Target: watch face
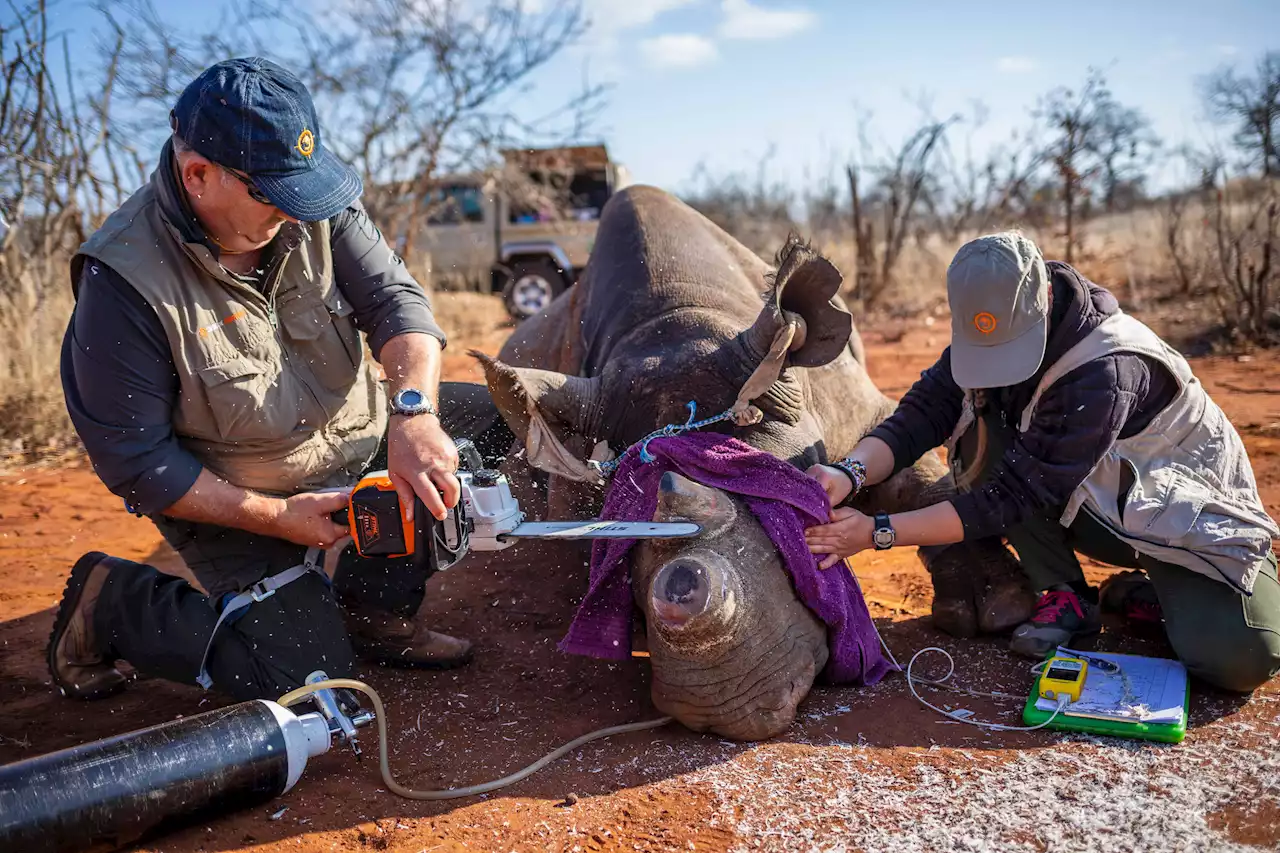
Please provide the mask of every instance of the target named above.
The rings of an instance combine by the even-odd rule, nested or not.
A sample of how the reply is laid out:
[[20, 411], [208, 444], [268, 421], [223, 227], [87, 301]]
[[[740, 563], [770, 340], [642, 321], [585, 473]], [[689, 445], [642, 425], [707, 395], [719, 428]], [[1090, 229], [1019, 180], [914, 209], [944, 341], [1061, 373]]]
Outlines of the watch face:
[[873, 538], [874, 543], [878, 546], [884, 548], [891, 546], [894, 540], [894, 534], [892, 529], [884, 528], [879, 528], [874, 531]]
[[400, 404], [404, 406], [411, 407], [421, 406], [423, 399], [423, 394], [417, 390], [407, 389], [400, 392], [398, 396]]

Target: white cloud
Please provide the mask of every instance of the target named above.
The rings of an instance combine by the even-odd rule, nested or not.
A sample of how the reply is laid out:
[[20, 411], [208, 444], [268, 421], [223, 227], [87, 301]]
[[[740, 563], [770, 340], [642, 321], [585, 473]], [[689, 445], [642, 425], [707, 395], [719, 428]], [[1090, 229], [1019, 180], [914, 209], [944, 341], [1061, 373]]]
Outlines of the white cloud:
[[1000, 58], [997, 62], [997, 69], [1002, 73], [1027, 73], [1036, 70], [1040, 64], [1034, 58], [1023, 56], [1007, 56]]
[[811, 27], [816, 22], [816, 15], [811, 11], [803, 8], [767, 9], [753, 4], [747, 0], [722, 0], [721, 6], [724, 17], [719, 29], [719, 34], [726, 39], [774, 39], [788, 37]]
[[657, 67], [676, 68], [689, 68], [705, 64], [714, 60], [717, 56], [717, 49], [713, 42], [700, 35], [685, 33], [673, 33], [659, 36], [641, 41], [639, 46], [642, 54], [650, 64]]
[[591, 30], [613, 33], [650, 24], [663, 13], [698, 2], [696, 0], [586, 0], [583, 6], [591, 22]]
[[581, 42], [571, 51], [592, 61], [594, 74], [608, 76], [626, 75], [628, 69], [621, 56], [624, 36], [630, 31], [647, 27], [664, 14], [695, 3], [700, 0], [583, 0], [582, 5], [590, 26]]
[[1228, 44], [1219, 44], [1214, 46], [1214, 50], [1220, 55], [1227, 57], [1235, 57], [1240, 53], [1240, 49], [1236, 45]]

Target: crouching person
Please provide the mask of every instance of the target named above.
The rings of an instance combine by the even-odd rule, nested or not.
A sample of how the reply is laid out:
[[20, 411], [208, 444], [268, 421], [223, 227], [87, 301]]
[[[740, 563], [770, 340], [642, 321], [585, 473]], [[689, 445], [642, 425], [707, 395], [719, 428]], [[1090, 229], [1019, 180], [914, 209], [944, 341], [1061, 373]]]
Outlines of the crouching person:
[[[348, 490], [366, 470], [387, 468], [404, 501], [417, 494], [437, 518], [459, 500], [458, 457], [449, 429], [465, 429], [482, 449], [504, 451], [512, 439], [489, 399], [463, 386], [437, 400], [443, 336], [424, 293], [359, 205], [362, 181], [324, 146], [310, 96], [296, 76], [256, 57], [222, 62], [203, 73], [182, 93], [171, 115], [172, 134], [149, 181], [81, 247], [71, 266], [77, 304], [63, 343], [62, 376], [68, 409], [99, 476], [135, 513], [149, 515], [206, 591], [144, 565], [92, 552], [75, 564], [56, 618], [47, 656], [54, 683], [68, 695], [89, 700], [111, 694], [126, 683], [114, 664], [123, 659], [144, 675], [216, 688], [238, 699], [279, 696], [319, 669], [336, 678], [353, 676], [357, 655], [385, 664], [441, 668], [463, 665], [471, 656], [470, 642], [428, 630], [414, 621], [429, 572], [407, 560], [365, 560], [346, 550], [332, 580], [316, 566], [347, 530], [330, 516], [345, 507]], [[387, 374], [386, 390], [364, 349], [365, 340]]]
[[[1004, 533], [1040, 596], [1034, 617], [1013, 632], [1011, 649], [1033, 658], [1100, 630], [1100, 610], [1162, 625], [1175, 652], [1193, 674], [1226, 690], [1249, 692], [1280, 672], [1280, 588], [1271, 540], [1279, 533], [1262, 504], [1242, 441], [1181, 356], [1144, 325], [1121, 311], [1113, 295], [1061, 262], [1044, 262], [1036, 245], [1014, 232], [974, 240], [959, 251], [948, 270], [952, 344], [904, 397], [898, 409], [838, 464], [810, 469], [826, 489], [833, 507], [831, 522], [807, 531], [811, 551], [836, 559], [873, 547], [944, 544]], [[945, 441], [960, 492], [950, 501], [905, 514], [868, 516], [838, 505], [861, 488], [880, 482]], [[1076, 553], [1128, 571], [1114, 575], [1095, 591], [1085, 580]]]

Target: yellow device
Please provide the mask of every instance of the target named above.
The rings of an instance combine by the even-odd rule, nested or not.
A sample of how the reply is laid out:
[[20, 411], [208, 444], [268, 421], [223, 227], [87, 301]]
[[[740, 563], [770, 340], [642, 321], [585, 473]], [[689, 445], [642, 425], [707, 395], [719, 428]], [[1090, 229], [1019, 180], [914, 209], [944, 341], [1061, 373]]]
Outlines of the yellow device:
[[1087, 676], [1088, 662], [1079, 658], [1056, 656], [1046, 662], [1041, 673], [1038, 686], [1038, 693], [1043, 699], [1058, 700], [1066, 696], [1072, 703], [1079, 700]]

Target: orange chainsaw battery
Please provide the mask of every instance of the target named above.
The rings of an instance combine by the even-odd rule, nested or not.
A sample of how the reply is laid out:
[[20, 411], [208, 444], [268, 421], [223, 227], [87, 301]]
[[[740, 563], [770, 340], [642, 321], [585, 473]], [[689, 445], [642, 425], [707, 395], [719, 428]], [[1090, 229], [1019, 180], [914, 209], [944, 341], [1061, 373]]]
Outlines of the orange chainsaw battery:
[[363, 557], [401, 557], [413, 554], [415, 550], [415, 525], [405, 514], [394, 486], [385, 472], [375, 472], [362, 479], [351, 493], [349, 501], [349, 525], [358, 553]]

